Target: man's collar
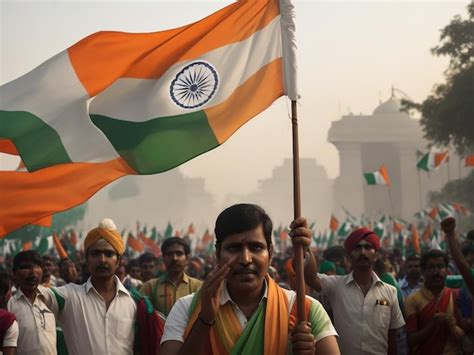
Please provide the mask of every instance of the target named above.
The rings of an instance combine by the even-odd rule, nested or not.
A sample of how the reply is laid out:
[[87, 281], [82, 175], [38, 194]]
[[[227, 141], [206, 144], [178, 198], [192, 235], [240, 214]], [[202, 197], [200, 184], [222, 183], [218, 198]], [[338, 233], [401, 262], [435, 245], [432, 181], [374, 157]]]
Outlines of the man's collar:
[[[435, 297], [431, 290], [427, 288], [425, 284], [424, 283], [420, 290], [423, 296], [430, 300], [434, 298]], [[441, 291], [440, 295], [442, 295], [446, 288], [447, 287], [443, 287], [442, 291]]]
[[401, 280], [401, 284], [400, 287], [404, 289], [407, 288], [417, 288], [419, 285], [421, 288], [422, 284], [422, 283], [420, 279], [418, 279], [417, 283], [413, 286], [415, 287], [411, 287], [407, 278], [408, 277], [406, 277]]
[[[120, 281], [118, 277], [115, 274], [114, 276], [114, 282], [116, 286], [116, 295], [120, 291], [126, 294], [130, 294]], [[91, 277], [90, 276], [85, 285], [86, 294], [87, 292], [88, 294], [90, 290], [93, 289], [97, 292], [94, 287], [91, 281]]]
[[407, 279], [406, 277], [404, 278], [400, 281], [400, 288], [404, 289], [409, 287], [409, 284]]
[[[18, 286], [17, 291], [13, 297], [13, 298], [18, 300], [19, 299], [22, 297], [23, 297], [26, 299], [28, 299], [24, 293], [22, 291], [20, 287], [19, 288]], [[36, 291], [36, 295], [38, 296], [42, 296], [44, 298], [46, 297], [42, 286], [40, 285], [39, 284]]]
[[[231, 302], [235, 304], [236, 304], [231, 298], [227, 288], [227, 282], [226, 279], [224, 282], [224, 286], [221, 293], [220, 298], [220, 304], [221, 306], [225, 304], [230, 301]], [[264, 298], [268, 298], [268, 286], [266, 278], [264, 280], [264, 293], [262, 297], [262, 299]]]
[[[160, 283], [160, 284], [165, 282], [168, 281], [168, 273], [166, 273], [161, 276], [161, 277], [158, 278], [158, 283]], [[189, 283], [189, 276], [185, 273], [183, 273], [183, 276], [180, 282], [180, 283], [183, 282], [187, 284]]]
[[[372, 272], [372, 284], [371, 286], [375, 285], [377, 283], [383, 283], [378, 276], [373, 270]], [[351, 271], [348, 275], [344, 276], [346, 277], [345, 283], [346, 285], [352, 282], [355, 282], [355, 280], [353, 276], [353, 271]]]

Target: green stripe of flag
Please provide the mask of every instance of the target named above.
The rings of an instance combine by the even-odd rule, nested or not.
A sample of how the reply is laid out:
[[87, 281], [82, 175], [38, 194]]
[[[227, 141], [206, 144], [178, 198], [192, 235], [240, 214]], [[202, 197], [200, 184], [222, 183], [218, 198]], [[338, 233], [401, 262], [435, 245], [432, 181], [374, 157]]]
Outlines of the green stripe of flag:
[[145, 122], [132, 122], [99, 115], [90, 115], [92, 121], [107, 137], [116, 150], [138, 174], [150, 174], [162, 172], [175, 167], [189, 160], [218, 146], [219, 144], [209, 124], [204, 110], [192, 113], [174, 116], [162, 117], [151, 119]]
[[59, 136], [55, 130], [38, 117], [31, 113], [23, 111], [6, 111], [0, 110], [0, 116], [1, 138], [8, 138], [13, 142], [25, 165], [30, 172], [48, 166], [63, 163], [70, 163], [71, 161], [63, 145]]
[[376, 185], [377, 183], [375, 175], [372, 173], [364, 173], [364, 176], [368, 185]]
[[426, 153], [417, 164], [417, 168], [426, 171], [430, 171], [429, 166], [428, 168], [429, 162], [429, 153]]

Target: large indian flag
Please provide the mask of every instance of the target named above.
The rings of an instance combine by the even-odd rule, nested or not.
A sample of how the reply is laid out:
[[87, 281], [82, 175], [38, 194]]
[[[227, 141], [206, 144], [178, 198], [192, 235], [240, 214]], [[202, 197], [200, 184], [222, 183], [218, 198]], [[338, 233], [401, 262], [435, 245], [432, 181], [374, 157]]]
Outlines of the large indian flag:
[[26, 224], [83, 202], [108, 183], [128, 174], [151, 174], [166, 171], [222, 144], [239, 128], [282, 95], [297, 99], [293, 7], [290, 0], [269, 0], [265, 1], [241, 1], [230, 5], [202, 20], [187, 26], [162, 32], [146, 33], [99, 32], [85, 38], [23, 76], [1, 87], [0, 122], [0, 151], [20, 156], [29, 172], [0, 172], [0, 198], [2, 202], [0, 213], [0, 236]]

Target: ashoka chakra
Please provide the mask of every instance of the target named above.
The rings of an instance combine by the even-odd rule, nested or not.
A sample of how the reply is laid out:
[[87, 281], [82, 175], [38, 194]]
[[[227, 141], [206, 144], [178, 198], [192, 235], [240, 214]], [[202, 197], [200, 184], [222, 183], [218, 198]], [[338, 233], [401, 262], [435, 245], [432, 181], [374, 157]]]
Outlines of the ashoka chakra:
[[202, 61], [198, 61], [189, 64], [178, 73], [171, 83], [170, 90], [170, 96], [175, 104], [182, 108], [189, 109], [194, 109], [204, 105], [214, 96], [217, 90], [219, 82], [218, 74], [215, 68], [209, 63]]

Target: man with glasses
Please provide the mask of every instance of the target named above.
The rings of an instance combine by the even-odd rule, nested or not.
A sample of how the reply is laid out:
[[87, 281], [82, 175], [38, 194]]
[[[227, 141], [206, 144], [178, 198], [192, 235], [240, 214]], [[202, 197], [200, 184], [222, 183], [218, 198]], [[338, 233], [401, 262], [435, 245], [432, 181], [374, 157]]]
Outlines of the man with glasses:
[[16, 353], [24, 355], [53, 355], [57, 353], [56, 348], [56, 322], [55, 317], [48, 307], [46, 302], [48, 298], [48, 289], [40, 285], [42, 278], [43, 260], [37, 251], [30, 250], [18, 253], [15, 257], [13, 263], [13, 270], [15, 283], [17, 287], [17, 292], [8, 302], [7, 306], [9, 311], [15, 314], [19, 328], [19, 332]]
[[305, 282], [318, 292], [322, 292], [329, 298], [333, 311], [335, 327], [339, 335], [338, 341], [342, 355], [383, 354], [397, 354], [397, 332], [405, 323], [398, 303], [396, 288], [381, 281], [373, 269], [375, 260], [379, 257], [380, 241], [374, 232], [367, 228], [360, 228], [350, 233], [345, 242], [345, 249], [352, 266], [352, 272], [345, 276], [318, 274], [315, 257], [309, 252], [309, 261], [305, 269]]

